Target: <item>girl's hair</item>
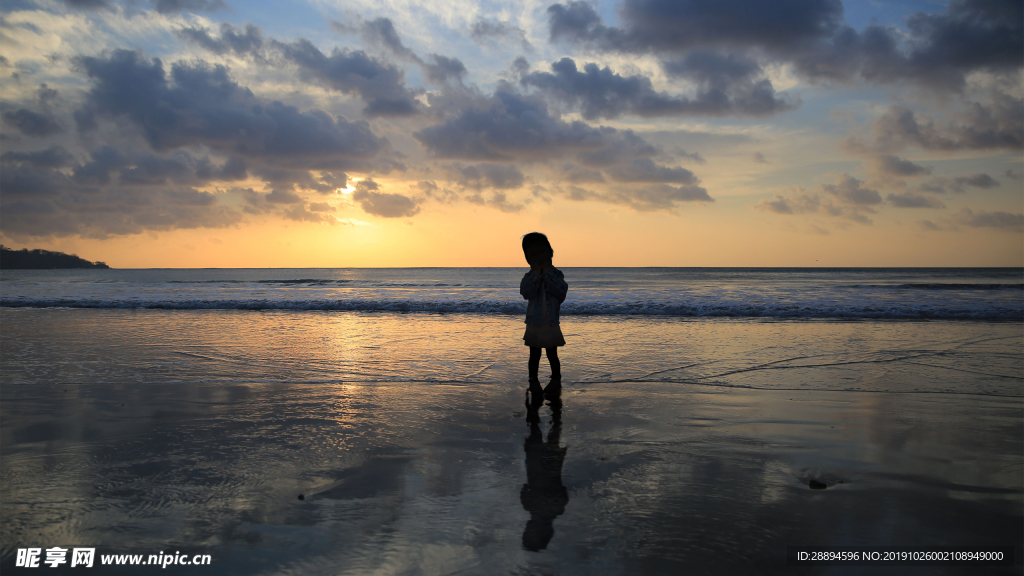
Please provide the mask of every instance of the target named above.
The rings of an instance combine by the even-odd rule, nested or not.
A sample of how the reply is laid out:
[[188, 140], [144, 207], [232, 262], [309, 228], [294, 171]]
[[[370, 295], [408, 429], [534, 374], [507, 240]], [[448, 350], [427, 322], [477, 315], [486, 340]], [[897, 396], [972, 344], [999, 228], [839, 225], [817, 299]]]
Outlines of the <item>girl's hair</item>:
[[543, 248], [553, 255], [553, 250], [548, 239], [544, 234], [536, 232], [532, 232], [523, 236], [522, 241], [522, 245], [525, 256], [530, 248]]

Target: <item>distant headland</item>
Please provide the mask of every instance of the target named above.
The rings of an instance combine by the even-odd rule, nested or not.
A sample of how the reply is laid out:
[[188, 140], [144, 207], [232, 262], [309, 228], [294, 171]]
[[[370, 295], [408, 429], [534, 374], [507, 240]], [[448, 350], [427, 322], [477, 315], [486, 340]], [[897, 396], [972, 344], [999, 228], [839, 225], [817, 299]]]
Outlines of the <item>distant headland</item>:
[[27, 250], [29, 249], [13, 250], [0, 245], [0, 269], [48, 269], [79, 268], [110, 269], [108, 265], [103, 262], [91, 262], [74, 255], [39, 249]]

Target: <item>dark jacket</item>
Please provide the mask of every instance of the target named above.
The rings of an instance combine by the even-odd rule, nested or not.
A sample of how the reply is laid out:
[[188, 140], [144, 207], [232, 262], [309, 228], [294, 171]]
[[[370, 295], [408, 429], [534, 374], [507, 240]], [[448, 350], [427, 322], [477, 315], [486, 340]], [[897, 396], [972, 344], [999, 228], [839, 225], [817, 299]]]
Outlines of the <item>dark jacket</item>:
[[536, 274], [532, 270], [526, 273], [521, 281], [520, 292], [524, 299], [528, 300], [526, 319], [526, 325], [541, 325], [543, 321], [543, 312], [546, 306], [549, 324], [559, 325], [559, 316], [560, 304], [565, 300], [568, 288], [562, 272], [556, 268], [551, 267], [544, 270], [543, 274]]

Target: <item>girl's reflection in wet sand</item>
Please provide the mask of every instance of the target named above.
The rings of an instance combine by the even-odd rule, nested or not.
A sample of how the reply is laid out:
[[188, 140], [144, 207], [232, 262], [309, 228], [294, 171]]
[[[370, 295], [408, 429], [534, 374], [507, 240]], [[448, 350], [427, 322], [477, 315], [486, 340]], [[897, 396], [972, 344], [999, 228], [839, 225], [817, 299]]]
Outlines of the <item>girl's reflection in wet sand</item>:
[[546, 442], [543, 437], [539, 409], [544, 404], [545, 395], [538, 386], [530, 388], [526, 401], [527, 415], [530, 431], [524, 442], [527, 474], [527, 482], [521, 489], [520, 498], [523, 508], [531, 514], [523, 533], [522, 542], [525, 549], [539, 552], [547, 547], [554, 534], [553, 521], [565, 511], [565, 507], [569, 500], [568, 492], [561, 479], [562, 469], [567, 447], [560, 447], [561, 415], [562, 403], [559, 390], [550, 391], [546, 394], [552, 415], [552, 422]]

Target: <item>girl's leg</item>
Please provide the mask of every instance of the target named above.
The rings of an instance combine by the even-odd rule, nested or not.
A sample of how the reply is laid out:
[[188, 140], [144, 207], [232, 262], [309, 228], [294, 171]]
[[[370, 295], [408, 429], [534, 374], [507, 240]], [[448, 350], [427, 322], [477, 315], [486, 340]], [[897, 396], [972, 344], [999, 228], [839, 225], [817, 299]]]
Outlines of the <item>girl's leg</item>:
[[537, 347], [530, 347], [530, 354], [528, 367], [529, 371], [529, 376], [532, 381], [538, 379], [539, 365], [541, 354], [541, 348]]
[[[560, 378], [560, 361], [557, 352], [557, 347], [551, 347], [546, 349], [546, 353], [551, 367], [552, 378]], [[538, 350], [538, 361], [539, 359], [539, 348]]]

